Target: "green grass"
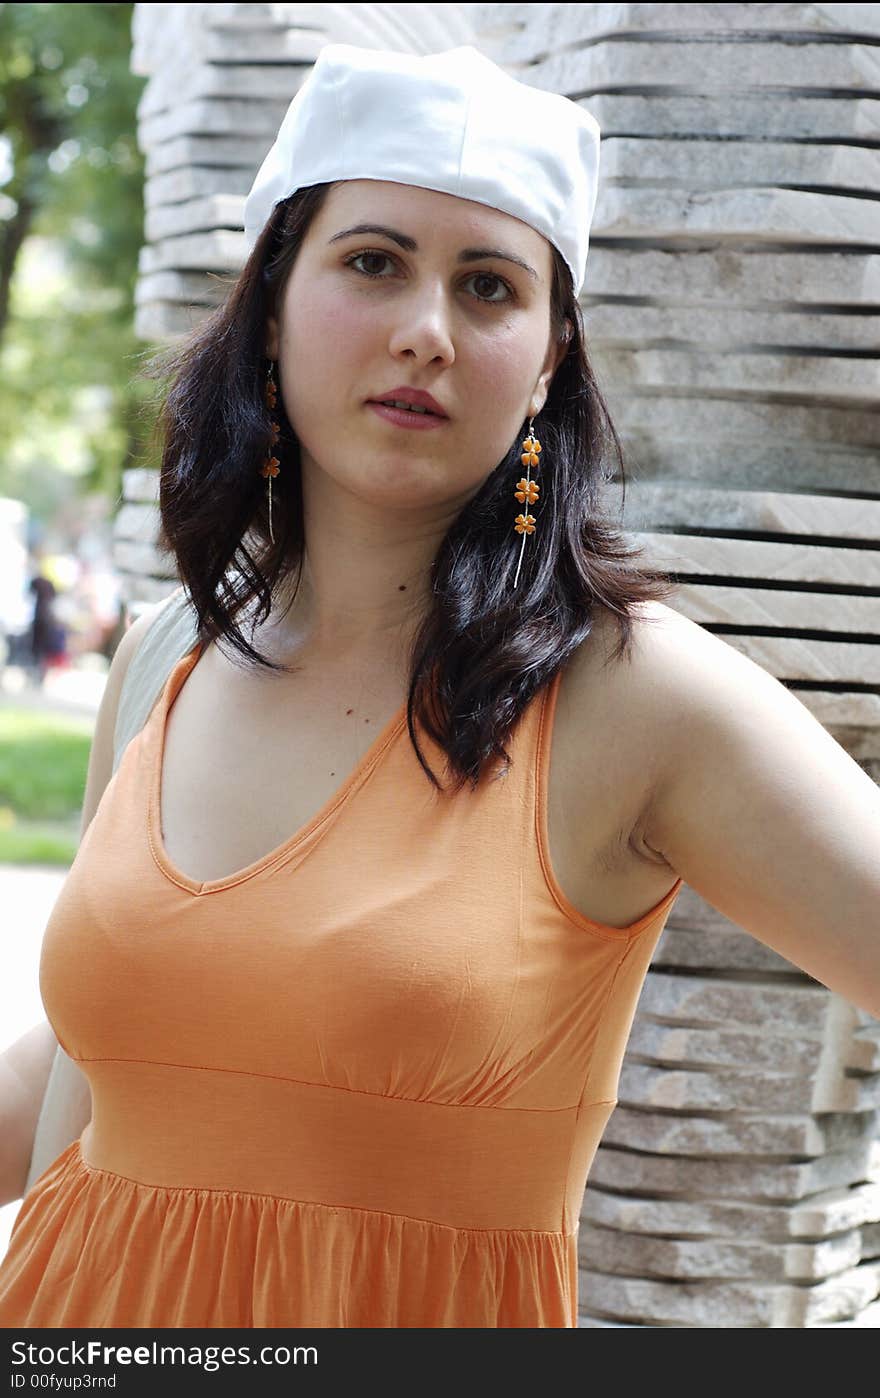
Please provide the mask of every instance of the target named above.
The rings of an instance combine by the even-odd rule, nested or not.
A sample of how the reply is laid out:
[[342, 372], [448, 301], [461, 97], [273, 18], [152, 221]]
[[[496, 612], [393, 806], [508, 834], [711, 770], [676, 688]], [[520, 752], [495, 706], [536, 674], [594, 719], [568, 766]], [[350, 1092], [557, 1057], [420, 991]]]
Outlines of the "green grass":
[[0, 862], [35, 863], [70, 865], [78, 847], [80, 818], [94, 725], [87, 719], [70, 718], [8, 706], [0, 709]]

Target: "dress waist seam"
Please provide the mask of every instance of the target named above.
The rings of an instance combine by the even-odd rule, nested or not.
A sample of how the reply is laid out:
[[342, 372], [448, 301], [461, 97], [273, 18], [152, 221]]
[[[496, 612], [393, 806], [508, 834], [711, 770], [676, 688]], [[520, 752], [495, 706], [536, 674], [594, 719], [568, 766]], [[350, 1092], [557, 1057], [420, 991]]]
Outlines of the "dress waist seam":
[[564, 1243], [577, 1235], [577, 1228], [568, 1234], [563, 1230], [542, 1230], [517, 1227], [480, 1228], [447, 1224], [433, 1219], [377, 1209], [367, 1209], [354, 1205], [330, 1204], [322, 1201], [297, 1199], [289, 1196], [208, 1186], [170, 1186], [150, 1183], [101, 1167], [92, 1165], [82, 1154], [81, 1142], [79, 1138], [71, 1145], [75, 1147], [74, 1161], [87, 1175], [125, 1183], [152, 1194], [224, 1196], [234, 1200], [264, 1200], [268, 1203], [290, 1204], [297, 1208], [316, 1209], [334, 1214], [341, 1213], [383, 1217], [408, 1223], [420, 1224], [457, 1234], [473, 1234], [496, 1236], [503, 1240], [518, 1236], [539, 1238]]
[[326, 1090], [350, 1093], [383, 1101], [396, 1101], [421, 1106], [488, 1111], [522, 1112], [532, 1115], [547, 1115], [576, 1112], [590, 1106], [607, 1105], [605, 1101], [587, 1102], [581, 1101], [550, 1108], [462, 1102], [458, 1101], [446, 1102], [430, 1098], [413, 1098], [397, 1097], [391, 1094], [375, 1093], [338, 1084], [292, 1078], [281, 1075], [228, 1067], [120, 1057], [77, 1057], [69, 1055], [73, 1062], [84, 1067], [91, 1063], [135, 1063], [150, 1067], [167, 1068], [258, 1078]]

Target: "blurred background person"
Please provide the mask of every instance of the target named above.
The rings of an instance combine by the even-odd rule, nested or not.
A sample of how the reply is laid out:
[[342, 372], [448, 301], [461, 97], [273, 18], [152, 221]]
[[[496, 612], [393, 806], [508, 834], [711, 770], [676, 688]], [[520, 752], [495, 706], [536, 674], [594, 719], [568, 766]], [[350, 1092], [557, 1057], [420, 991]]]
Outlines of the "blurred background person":
[[39, 570], [29, 583], [29, 590], [34, 596], [34, 607], [30, 630], [30, 663], [29, 671], [31, 683], [42, 688], [50, 663], [65, 651], [64, 630], [56, 617], [54, 605], [57, 593], [54, 583]]

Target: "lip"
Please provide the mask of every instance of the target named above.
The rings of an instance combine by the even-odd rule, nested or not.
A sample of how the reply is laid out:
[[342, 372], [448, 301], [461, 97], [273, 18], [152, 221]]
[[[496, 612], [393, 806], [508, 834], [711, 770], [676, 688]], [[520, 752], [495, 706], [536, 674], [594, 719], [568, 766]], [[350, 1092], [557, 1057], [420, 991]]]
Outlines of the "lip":
[[369, 400], [367, 401], [386, 403], [390, 400], [402, 401], [415, 406], [424, 408], [440, 417], [448, 417], [448, 415], [439, 403], [428, 392], [402, 385], [392, 390], [385, 392], [381, 400]]
[[387, 421], [401, 427], [413, 430], [432, 430], [448, 423], [450, 419], [439, 416], [414, 413], [388, 406], [386, 404], [368, 400], [366, 405]]

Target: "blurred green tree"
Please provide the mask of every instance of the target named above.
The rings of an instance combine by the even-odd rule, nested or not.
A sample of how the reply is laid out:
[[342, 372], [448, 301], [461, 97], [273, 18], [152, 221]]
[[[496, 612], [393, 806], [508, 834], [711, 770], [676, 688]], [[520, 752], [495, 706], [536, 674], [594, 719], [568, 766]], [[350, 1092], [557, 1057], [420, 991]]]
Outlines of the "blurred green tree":
[[70, 495], [72, 472], [77, 493], [99, 491], [119, 502], [122, 470], [134, 464], [150, 464], [152, 414], [145, 405], [155, 390], [139, 377], [139, 360], [151, 349], [134, 335], [134, 297], [143, 228], [143, 158], [137, 144], [137, 103], [146, 81], [130, 71], [132, 4], [0, 4], [0, 493], [20, 497], [39, 517]]

